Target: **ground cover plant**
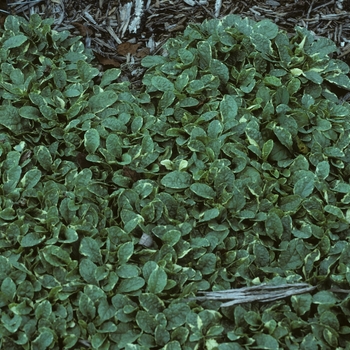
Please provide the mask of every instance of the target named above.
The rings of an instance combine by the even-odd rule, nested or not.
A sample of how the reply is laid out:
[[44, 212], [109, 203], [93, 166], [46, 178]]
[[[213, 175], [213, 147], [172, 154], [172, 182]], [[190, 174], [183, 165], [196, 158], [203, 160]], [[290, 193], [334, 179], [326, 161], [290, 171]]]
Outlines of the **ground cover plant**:
[[[350, 205], [349, 103], [338, 94], [350, 91], [349, 66], [332, 56], [336, 48], [331, 41], [300, 28], [290, 37], [270, 21], [257, 22], [233, 16], [189, 26], [182, 35], [167, 42], [165, 55], [144, 57], [143, 90], [136, 91], [126, 82], [119, 81], [120, 70], [112, 69], [102, 73], [92, 65], [93, 54], [84, 48], [79, 39], [51, 29], [52, 20], [33, 15], [29, 21], [13, 16], [7, 17], [0, 39], [0, 171], [1, 175], [0, 248], [0, 347], [6, 349], [286, 349], [350, 349], [349, 305], [350, 259], [349, 231]], [[316, 287], [308, 292], [265, 303], [251, 301], [220, 308], [222, 301], [193, 299], [200, 292], [259, 286], [264, 283], [277, 286], [296, 283]]]

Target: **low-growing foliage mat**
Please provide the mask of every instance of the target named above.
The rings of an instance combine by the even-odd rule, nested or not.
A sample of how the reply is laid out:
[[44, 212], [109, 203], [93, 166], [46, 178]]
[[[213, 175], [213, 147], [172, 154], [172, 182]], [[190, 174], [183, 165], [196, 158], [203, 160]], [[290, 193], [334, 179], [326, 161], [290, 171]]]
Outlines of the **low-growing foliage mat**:
[[[53, 21], [34, 15], [28, 20], [8, 15], [0, 36], [0, 172], [2, 181], [0, 185], [0, 349], [7, 349], [183, 349], [350, 349], [349, 299], [350, 267], [350, 183], [350, 105], [333, 91], [350, 91], [349, 66], [333, 57], [336, 48], [333, 42], [297, 27], [291, 37], [267, 20], [258, 22], [232, 15], [188, 27], [182, 35], [166, 42], [164, 55], [145, 57], [142, 63], [146, 70], [141, 91], [134, 91], [128, 83], [119, 81], [120, 70], [112, 69], [102, 73], [92, 65], [92, 55], [77, 38], [51, 28]], [[276, 286], [303, 282], [315, 287], [308, 292], [265, 303], [252, 302], [220, 308], [220, 301], [193, 301], [197, 293], [258, 286], [263, 283]], [[148, 240], [147, 247], [138, 243], [145, 234]]]

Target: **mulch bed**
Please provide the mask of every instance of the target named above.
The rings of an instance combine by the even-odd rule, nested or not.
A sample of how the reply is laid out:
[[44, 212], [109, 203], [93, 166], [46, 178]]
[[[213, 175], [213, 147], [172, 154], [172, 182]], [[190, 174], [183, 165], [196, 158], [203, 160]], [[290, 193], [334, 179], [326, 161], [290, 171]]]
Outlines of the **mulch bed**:
[[281, 28], [290, 33], [294, 33], [294, 27], [298, 25], [313, 31], [316, 36], [323, 36], [332, 39], [339, 48], [338, 57], [350, 64], [350, 0], [323, 1], [283, 0], [247, 1], [213, 0], [120, 0], [113, 1], [103, 0], [10, 0], [6, 1], [0, 0], [0, 8], [2, 19], [1, 23], [8, 14], [15, 14], [27, 18], [34, 13], [39, 13], [43, 18], [54, 17], [54, 30], [68, 30], [74, 35], [80, 35], [85, 44], [93, 50], [101, 70], [112, 67], [120, 67], [131, 82], [136, 81], [139, 77], [141, 59], [145, 56], [160, 53], [165, 40], [182, 32], [189, 23], [201, 23], [204, 19], [219, 18], [232, 13], [250, 17], [255, 20], [271, 19]]

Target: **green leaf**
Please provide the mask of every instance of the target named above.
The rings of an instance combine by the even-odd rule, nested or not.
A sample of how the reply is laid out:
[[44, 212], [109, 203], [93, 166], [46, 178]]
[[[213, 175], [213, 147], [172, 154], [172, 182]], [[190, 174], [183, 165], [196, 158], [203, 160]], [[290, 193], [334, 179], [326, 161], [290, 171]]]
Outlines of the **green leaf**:
[[130, 346], [130, 344], [134, 344], [136, 341], [140, 336], [140, 330], [134, 327], [133, 323], [119, 323], [118, 326], [117, 331], [113, 333], [113, 334], [111, 338], [117, 345], [118, 343], [118, 348], [124, 349], [123, 348], [127, 349], [127, 346]]
[[178, 52], [179, 56], [179, 57], [184, 64], [186, 65], [190, 65], [193, 61], [195, 57], [192, 52], [186, 49], [182, 48], [180, 48]]
[[4, 177], [4, 179], [3, 190], [5, 194], [9, 194], [15, 190], [21, 177], [22, 173], [22, 168], [18, 165], [14, 166], [12, 166], [6, 173]]
[[267, 334], [259, 333], [261, 334], [254, 335], [253, 338], [255, 340], [256, 346], [260, 349], [277, 350], [279, 349], [279, 345], [277, 340], [273, 337], [271, 335]]
[[255, 32], [251, 34], [251, 40], [256, 49], [260, 52], [264, 54], [271, 54], [272, 52], [271, 41], [266, 38], [265, 35], [260, 33]]
[[151, 293], [144, 293], [139, 296], [140, 305], [144, 308], [144, 310], [148, 313], [154, 315], [158, 314], [160, 312], [164, 309], [164, 302], [157, 296]]
[[320, 323], [324, 325], [328, 326], [337, 331], [339, 331], [340, 327], [340, 323], [336, 315], [332, 312], [328, 310], [325, 310], [320, 316]]
[[41, 251], [43, 256], [47, 262], [51, 265], [55, 267], [65, 266], [69, 264], [71, 261], [70, 255], [63, 249], [57, 246], [52, 245], [44, 247]]
[[218, 77], [222, 83], [227, 83], [229, 79], [229, 71], [227, 67], [224, 63], [219, 60], [215, 59], [212, 59], [210, 66], [210, 71], [213, 75]]
[[107, 339], [107, 335], [99, 333], [94, 333], [91, 339], [91, 344], [93, 349], [104, 349], [103, 345], [106, 339]]
[[252, 311], [248, 311], [244, 317], [245, 321], [251, 326], [257, 326], [261, 323], [261, 319], [259, 315], [256, 312]]
[[91, 260], [83, 258], [80, 262], [79, 267], [79, 272], [80, 274], [87, 283], [97, 285], [97, 281], [95, 275], [95, 274], [97, 270], [97, 265], [92, 262]]
[[207, 253], [200, 258], [197, 263], [197, 269], [201, 271], [203, 275], [208, 275], [213, 273], [216, 269], [216, 258], [215, 254], [211, 253]]
[[[119, 266], [117, 270], [116, 271], [118, 276], [122, 278], [130, 278], [139, 276], [140, 270], [136, 265], [128, 264], [124, 264], [120, 266]], [[119, 262], [120, 264], [120, 261]]]
[[338, 300], [333, 293], [329, 291], [323, 290], [324, 291], [320, 291], [313, 295], [313, 301], [311, 301], [315, 304], [333, 305], [335, 304], [339, 301]]
[[133, 231], [139, 224], [143, 223], [144, 219], [141, 215], [135, 213], [131, 210], [123, 209], [121, 213], [122, 220], [124, 224], [124, 228], [125, 232], [129, 233]]
[[22, 321], [22, 317], [20, 315], [16, 314], [13, 315], [13, 317], [11, 317], [6, 313], [5, 312], [2, 316], [2, 324], [5, 329], [11, 333], [16, 333], [18, 330], [20, 326]]
[[133, 277], [135, 278], [125, 279], [121, 280], [117, 288], [117, 292], [120, 293], [126, 293], [139, 290], [140, 289], [145, 285], [145, 282], [143, 278], [139, 277]]
[[315, 104], [315, 100], [312, 96], [308, 94], [304, 94], [301, 100], [302, 103], [305, 108], [308, 109]]
[[34, 168], [25, 173], [25, 174], [22, 179], [21, 178], [20, 184], [23, 188], [30, 189], [35, 187], [40, 180], [41, 178], [41, 171], [35, 168]]
[[20, 34], [13, 36], [8, 39], [3, 43], [2, 48], [5, 49], [9, 49], [18, 47], [28, 40], [28, 39], [25, 35], [21, 34]]
[[315, 71], [311, 70], [303, 72], [303, 76], [304, 76], [309, 80], [316, 84], [322, 84], [323, 80], [323, 79], [321, 75]]
[[272, 39], [273, 39], [277, 36], [279, 29], [277, 25], [271, 21], [269, 20], [264, 19], [260, 21], [255, 23], [253, 27], [255, 31], [259, 33], [263, 33], [264, 37], [271, 40]]
[[269, 139], [269, 140], [265, 142], [262, 148], [262, 157], [263, 161], [267, 161], [268, 157], [270, 154], [273, 148], [274, 144], [273, 140]]
[[330, 168], [329, 162], [327, 161], [322, 161], [318, 163], [316, 167], [316, 175], [320, 178], [324, 180], [325, 179], [329, 176]]
[[16, 294], [16, 285], [10, 277], [6, 277], [2, 282], [1, 287], [1, 291], [6, 298], [9, 302], [13, 302]]
[[53, 163], [52, 157], [47, 147], [43, 146], [37, 146], [35, 150], [36, 157], [39, 163], [44, 169], [45, 170], [50, 171], [52, 167], [52, 163]]
[[216, 195], [216, 192], [209, 186], [205, 184], [201, 183], [195, 183], [190, 186], [191, 191], [194, 193], [198, 196], [209, 199], [214, 199]]
[[296, 213], [300, 207], [302, 200], [302, 198], [298, 195], [291, 195], [283, 197], [280, 200], [280, 209], [287, 213]]
[[209, 123], [207, 133], [210, 138], [215, 139], [222, 133], [223, 129], [223, 127], [221, 123], [217, 120], [214, 120]]
[[9, 207], [8, 207], [0, 211], [0, 218], [4, 220], [14, 220], [16, 217], [16, 213], [14, 209]]
[[162, 97], [159, 102], [158, 108], [162, 111], [169, 107], [172, 104], [176, 97], [173, 91], [172, 91], [169, 90], [164, 92]]
[[338, 86], [339, 87], [346, 89], [348, 89], [350, 85], [350, 79], [347, 75], [340, 73], [332, 73], [334, 74], [330, 74], [324, 77], [325, 80]]
[[335, 147], [327, 147], [323, 149], [325, 155], [329, 157], [341, 158], [344, 157], [344, 152], [339, 149]]
[[141, 63], [143, 67], [150, 68], [166, 62], [166, 58], [164, 56], [154, 55], [150, 55], [152, 56], [147, 56], [142, 59]]
[[49, 319], [52, 313], [52, 308], [51, 303], [47, 300], [45, 300], [36, 305], [35, 310], [35, 316], [37, 320], [41, 319], [41, 318], [45, 319]]
[[294, 294], [291, 298], [292, 305], [297, 314], [297, 315], [301, 316], [310, 311], [310, 309], [312, 301], [312, 297], [308, 292], [307, 294], [295, 295]]
[[212, 47], [209, 42], [205, 41], [200, 41], [197, 45], [199, 60], [199, 64], [200, 68], [204, 70], [209, 68], [211, 64], [212, 58]]
[[305, 263], [303, 267], [303, 271], [305, 275], [305, 276], [309, 277], [311, 275], [312, 271], [314, 268], [315, 263], [320, 260], [321, 255], [319, 250], [317, 249], [316, 249], [313, 251], [305, 257]]
[[152, 85], [160, 91], [164, 91], [162, 92], [169, 91], [174, 91], [174, 84], [167, 79], [167, 78], [160, 76], [156, 76], [152, 78]]
[[4, 105], [0, 106], [0, 125], [4, 126], [8, 129], [15, 134], [17, 134], [25, 131], [29, 126], [28, 122], [26, 119], [22, 119], [19, 114], [19, 110], [14, 107], [10, 105]]
[[4, 27], [6, 30], [11, 31], [14, 33], [18, 33], [19, 31], [20, 24], [18, 18], [15, 16], [7, 16], [5, 20]]
[[54, 340], [54, 337], [53, 330], [50, 329], [45, 327], [42, 327], [40, 331], [40, 333], [37, 338], [36, 338], [32, 341], [32, 345], [33, 349], [40, 350], [47, 350]]
[[175, 189], [184, 189], [189, 187], [191, 183], [191, 175], [188, 173], [176, 170], [166, 174], [161, 180], [161, 184], [166, 187], [168, 188]]
[[40, 117], [40, 112], [38, 108], [31, 106], [24, 106], [19, 109], [19, 115], [23, 118], [35, 120], [38, 120]]
[[109, 85], [112, 81], [117, 80], [121, 73], [121, 70], [116, 68], [113, 68], [106, 70], [103, 74], [101, 81], [102, 82], [98, 85], [101, 87], [109, 86]]
[[98, 314], [101, 320], [104, 321], [108, 320], [115, 316], [116, 312], [116, 310], [113, 305], [112, 305], [108, 302], [106, 298], [104, 298], [99, 301], [98, 310]]
[[181, 345], [178, 341], [174, 340], [176, 341], [171, 341], [166, 344], [163, 348], [165, 350], [180, 350], [182, 349]]
[[86, 131], [84, 137], [84, 145], [89, 154], [94, 154], [100, 145], [100, 136], [97, 130], [95, 129], [90, 129]]
[[270, 261], [270, 257], [267, 248], [261, 244], [257, 243], [258, 244], [255, 244], [253, 249], [255, 257], [256, 264], [259, 266], [267, 266]]
[[41, 108], [46, 105], [47, 105], [47, 103], [43, 96], [40, 93], [36, 92], [31, 92], [29, 93], [29, 97], [31, 101], [31, 102], [40, 108]]
[[291, 79], [287, 86], [287, 89], [290, 95], [294, 95], [297, 91], [298, 92], [301, 86], [301, 83], [299, 79], [298, 78], [295, 78]]
[[96, 314], [96, 308], [93, 302], [89, 297], [89, 296], [84, 293], [81, 293], [79, 297], [79, 310], [83, 316], [84, 316], [91, 320], [95, 318]]
[[131, 242], [126, 242], [120, 246], [117, 254], [118, 256], [118, 260], [120, 264], [123, 264], [129, 261], [129, 260], [133, 254], [134, 250], [134, 244]]
[[[77, 97], [83, 94], [84, 90], [83, 91], [83, 87], [81, 84], [75, 83], [77, 84], [71, 84], [67, 86], [64, 92], [64, 95], [69, 98], [76, 97]], [[80, 105], [75, 105], [78, 106]]]
[[115, 92], [110, 90], [106, 90], [98, 93], [97, 94], [92, 96], [89, 100], [89, 105], [91, 112], [96, 113], [98, 113], [104, 110], [108, 107], [112, 105], [117, 101], [118, 97], [116, 93]]
[[161, 293], [164, 289], [167, 283], [167, 275], [165, 271], [160, 267], [157, 265], [150, 275], [147, 281], [148, 288], [148, 292], [156, 294]]
[[102, 257], [99, 245], [98, 244], [93, 238], [89, 237], [84, 237], [81, 241], [79, 249], [80, 253], [85, 256], [89, 258], [92, 262], [102, 264]]
[[346, 220], [345, 219], [344, 215], [341, 209], [335, 206], [331, 205], [327, 205], [324, 207], [324, 211], [333, 215], [342, 220]]
[[178, 230], [169, 230], [161, 238], [164, 243], [170, 246], [174, 246], [177, 242], [178, 243], [182, 235], [182, 233]]
[[284, 270], [284, 271], [289, 270], [294, 270], [301, 267], [303, 265], [303, 261], [305, 257], [308, 252], [304, 246], [303, 240], [296, 238], [290, 241], [284, 251], [281, 252], [278, 262], [278, 266]]
[[189, 315], [191, 311], [190, 307], [186, 304], [185, 303], [173, 302], [164, 310], [164, 314], [166, 317], [168, 322], [167, 325], [167, 329], [170, 330], [174, 330], [179, 327], [185, 324], [187, 315]]
[[83, 83], [90, 83], [92, 79], [98, 75], [99, 74], [99, 70], [97, 68], [93, 68], [91, 65], [86, 62], [82, 60], [79, 60], [77, 63], [77, 71]]
[[324, 57], [331, 53], [336, 52], [337, 48], [335, 44], [332, 40], [329, 39], [324, 37], [321, 37], [316, 40], [312, 42], [312, 43], [306, 50], [307, 53], [314, 56], [321, 57], [319, 58]]
[[24, 247], [32, 247], [41, 244], [46, 238], [46, 237], [41, 235], [36, 232], [30, 232], [25, 235], [22, 238], [20, 242], [21, 246]]
[[64, 69], [53, 69], [51, 72], [53, 76], [53, 80], [56, 88], [60, 90], [64, 89], [67, 83], [67, 75]]
[[224, 123], [231, 122], [236, 119], [238, 108], [236, 101], [231, 95], [224, 95], [224, 96], [220, 103], [220, 113], [222, 120]]
[[47, 120], [51, 120], [52, 121], [57, 120], [57, 114], [55, 110], [51, 107], [47, 105], [44, 104], [39, 107], [41, 113]]
[[157, 325], [157, 323], [154, 318], [153, 316], [142, 310], [139, 310], [136, 315], [136, 322], [139, 328], [143, 331], [150, 334], [154, 334], [155, 329]]
[[106, 147], [109, 152], [116, 158], [121, 158], [122, 154], [122, 146], [120, 138], [117, 135], [113, 134], [109, 134], [106, 140]]
[[298, 195], [303, 198], [305, 198], [309, 197], [312, 193], [314, 189], [314, 177], [312, 174], [308, 173], [308, 174], [298, 180], [295, 184], [293, 190], [294, 194]]
[[10, 77], [14, 85], [19, 85], [19, 86], [24, 84], [24, 75], [22, 71], [20, 69], [16, 68], [11, 72]]
[[264, 83], [268, 86], [276, 87], [280, 87], [282, 85], [281, 80], [280, 78], [273, 76], [266, 76], [264, 79]]
[[265, 227], [267, 235], [271, 237], [273, 239], [280, 239], [283, 233], [283, 226], [282, 222], [280, 218], [275, 212], [271, 211], [268, 215], [265, 223]]
[[155, 340], [158, 345], [163, 346], [169, 343], [170, 338], [170, 334], [169, 333], [166, 329], [164, 325], [157, 325], [156, 329], [155, 330]]
[[188, 74], [185, 73], [187, 72], [183, 72], [177, 76], [174, 85], [175, 89], [179, 92], [182, 92], [185, 87], [186, 87], [189, 82], [189, 78]]
[[290, 150], [292, 150], [293, 145], [293, 141], [291, 133], [287, 130], [281, 127], [277, 126], [276, 125], [273, 129], [274, 132], [281, 144], [288, 148]]
[[199, 222], [206, 222], [211, 220], [219, 216], [220, 215], [220, 211], [216, 208], [212, 208], [214, 209], [209, 209], [200, 214], [200, 218]]
[[300, 348], [303, 350], [318, 350], [319, 348], [319, 346], [317, 344], [317, 339], [314, 334], [307, 334], [302, 341], [300, 345]]

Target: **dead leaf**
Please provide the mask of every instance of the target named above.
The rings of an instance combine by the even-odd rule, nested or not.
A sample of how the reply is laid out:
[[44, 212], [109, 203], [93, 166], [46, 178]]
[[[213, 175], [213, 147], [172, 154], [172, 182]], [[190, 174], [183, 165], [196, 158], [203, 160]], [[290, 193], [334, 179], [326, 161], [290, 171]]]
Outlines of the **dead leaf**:
[[111, 66], [117, 68], [121, 67], [120, 66], [120, 62], [114, 59], [111, 59], [107, 57], [105, 57], [101, 55], [96, 52], [94, 52], [94, 54], [97, 59], [101, 65], [106, 66]]
[[143, 58], [150, 54], [150, 49], [147, 47], [143, 47], [145, 48], [140, 49], [136, 54], [135, 56], [139, 58]]
[[140, 175], [135, 171], [126, 166], [124, 166], [122, 172], [123, 176], [128, 177], [134, 181], [135, 182], [140, 179]]
[[91, 36], [93, 33], [93, 31], [87, 26], [79, 22], [72, 22], [72, 23], [79, 31], [80, 35], [84, 37], [89, 36]]
[[94, 163], [92, 163], [85, 159], [87, 155], [84, 153], [79, 152], [76, 156], [76, 161], [77, 163], [82, 169], [87, 168], [93, 164]]
[[6, 19], [7, 15], [3, 14], [1, 14], [0, 17], [0, 27], [3, 28], [4, 27], [4, 23]]
[[117, 48], [117, 53], [121, 55], [125, 56], [128, 54], [134, 55], [136, 52], [139, 46], [139, 44], [133, 44], [128, 42], [124, 42], [124, 43], [119, 44]]
[[7, 3], [8, 2], [4, 0], [0, 0], [0, 9], [6, 11], [8, 10]]

